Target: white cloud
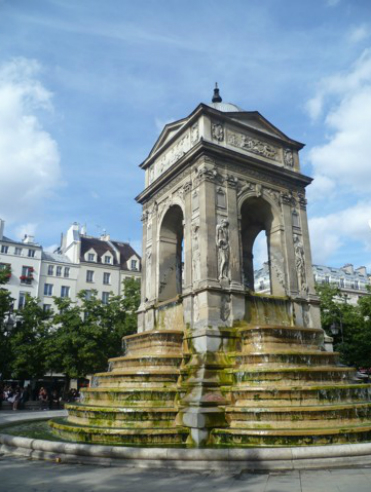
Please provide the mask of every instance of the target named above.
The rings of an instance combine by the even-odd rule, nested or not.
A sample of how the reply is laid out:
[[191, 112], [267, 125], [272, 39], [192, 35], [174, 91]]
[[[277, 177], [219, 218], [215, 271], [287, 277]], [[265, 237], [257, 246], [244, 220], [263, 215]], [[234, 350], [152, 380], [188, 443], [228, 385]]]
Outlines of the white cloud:
[[45, 252], [52, 253], [56, 251], [56, 250], [59, 246], [58, 244], [53, 244], [48, 246], [44, 248], [43, 248]]
[[340, 2], [340, 0], [326, 0], [326, 4], [331, 7], [338, 5]]
[[261, 231], [258, 235], [255, 240], [253, 248], [253, 252], [254, 258], [253, 257], [254, 267], [255, 270], [259, 269], [264, 265], [262, 264], [268, 261], [267, 240], [265, 231]]
[[311, 117], [317, 117], [325, 110], [325, 115], [323, 121], [328, 133], [327, 141], [322, 145], [312, 148], [309, 153], [309, 158], [314, 169], [315, 178], [319, 180], [319, 184], [314, 186], [314, 190], [325, 183], [328, 189], [340, 186], [356, 193], [371, 193], [371, 168], [370, 164], [371, 148], [370, 130], [371, 126], [371, 50], [366, 50], [347, 74], [338, 74], [321, 82], [318, 92], [309, 102], [307, 107]]
[[371, 232], [368, 223], [371, 218], [371, 201], [360, 202], [344, 210], [324, 216], [311, 219], [309, 223], [311, 242], [314, 263], [325, 264], [331, 256], [340, 250], [349, 239], [359, 241], [362, 243], [365, 250], [371, 251]]
[[26, 223], [20, 225], [16, 227], [15, 232], [16, 238], [19, 239], [23, 239], [26, 235], [29, 236], [35, 236], [38, 225], [39, 224], [33, 223]]
[[364, 24], [353, 28], [350, 32], [348, 38], [349, 36], [349, 41], [352, 43], [357, 43], [364, 40], [365, 39], [370, 36], [370, 30], [368, 26]]
[[34, 60], [19, 58], [0, 66], [0, 170], [1, 174], [0, 185], [0, 208], [2, 217], [10, 221], [24, 219], [32, 214], [35, 209], [50, 193], [56, 186], [60, 177], [60, 159], [57, 144], [50, 134], [43, 129], [40, 117], [42, 111], [52, 111], [51, 93], [47, 91], [37, 78], [40, 71], [40, 65]]

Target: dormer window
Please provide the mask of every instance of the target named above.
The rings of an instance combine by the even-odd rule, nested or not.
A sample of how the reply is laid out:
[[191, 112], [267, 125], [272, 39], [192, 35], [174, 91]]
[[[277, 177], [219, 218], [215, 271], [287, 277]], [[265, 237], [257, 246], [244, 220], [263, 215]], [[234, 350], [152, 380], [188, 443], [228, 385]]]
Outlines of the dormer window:
[[138, 264], [137, 260], [131, 260], [131, 270], [135, 270], [139, 269], [137, 267], [137, 262]]
[[95, 261], [95, 257], [94, 253], [89, 253], [88, 256], [88, 261], [94, 262]]
[[104, 257], [104, 263], [107, 264], [111, 264], [112, 260], [111, 256], [107, 255], [105, 256]]

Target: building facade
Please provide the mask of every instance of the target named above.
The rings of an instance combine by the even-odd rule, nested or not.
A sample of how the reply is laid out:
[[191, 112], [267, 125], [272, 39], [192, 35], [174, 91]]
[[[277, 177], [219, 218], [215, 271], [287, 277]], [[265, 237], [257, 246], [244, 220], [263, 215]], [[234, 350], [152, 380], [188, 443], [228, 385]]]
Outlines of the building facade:
[[115, 295], [123, 294], [123, 281], [127, 278], [141, 279], [141, 258], [128, 243], [111, 240], [107, 233], [98, 238], [87, 235], [86, 230], [75, 223], [68, 229], [67, 233], [62, 235], [61, 246], [53, 253], [45, 252], [40, 244], [36, 244], [32, 236], [25, 236], [22, 242], [14, 241], [4, 235], [4, 221], [0, 219], [0, 268], [10, 268], [10, 276], [6, 286], [14, 299], [14, 308], [20, 308], [24, 305], [26, 294], [39, 298], [45, 310], [53, 309], [54, 305], [53, 297], [67, 297], [76, 302], [78, 292], [85, 289], [87, 297], [94, 289], [102, 302], [107, 303], [111, 293]]
[[[315, 284], [328, 284], [338, 288], [351, 304], [356, 304], [359, 298], [369, 293], [366, 286], [370, 285], [370, 276], [367, 272], [366, 267], [362, 266], [358, 268], [354, 268], [353, 264], [347, 264], [340, 268], [330, 267], [325, 265], [312, 265]], [[255, 292], [270, 294], [270, 281], [268, 264], [264, 263], [262, 268], [255, 270], [254, 276]]]

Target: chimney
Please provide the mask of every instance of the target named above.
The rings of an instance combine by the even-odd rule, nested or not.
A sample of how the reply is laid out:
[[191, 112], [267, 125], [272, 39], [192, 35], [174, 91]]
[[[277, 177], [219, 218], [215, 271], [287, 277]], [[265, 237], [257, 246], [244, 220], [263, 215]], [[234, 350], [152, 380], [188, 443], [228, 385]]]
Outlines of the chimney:
[[1, 219], [0, 220], [0, 240], [4, 239], [3, 238], [3, 235], [4, 231], [5, 221]]
[[357, 268], [355, 271], [359, 273], [359, 274], [364, 276], [367, 277], [367, 271], [365, 266], [360, 266], [362, 267]]
[[341, 269], [346, 272], [352, 274], [354, 274], [354, 268], [352, 264], [348, 264], [344, 265]]

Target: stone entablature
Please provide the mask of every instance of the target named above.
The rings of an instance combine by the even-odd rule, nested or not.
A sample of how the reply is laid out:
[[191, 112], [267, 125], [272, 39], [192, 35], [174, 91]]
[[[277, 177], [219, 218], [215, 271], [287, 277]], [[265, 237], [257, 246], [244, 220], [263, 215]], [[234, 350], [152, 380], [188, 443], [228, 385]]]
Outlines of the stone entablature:
[[228, 113], [223, 114], [206, 105], [202, 104], [187, 118], [166, 126], [149, 156], [140, 167], [146, 168], [146, 177], [145, 182], [147, 187], [153, 183], [200, 142], [209, 142], [245, 155], [253, 157], [263, 162], [268, 162], [292, 171], [300, 172], [298, 152], [304, 145], [288, 138], [274, 127], [257, 112], [238, 112], [238, 119], [234, 116], [228, 117]]

